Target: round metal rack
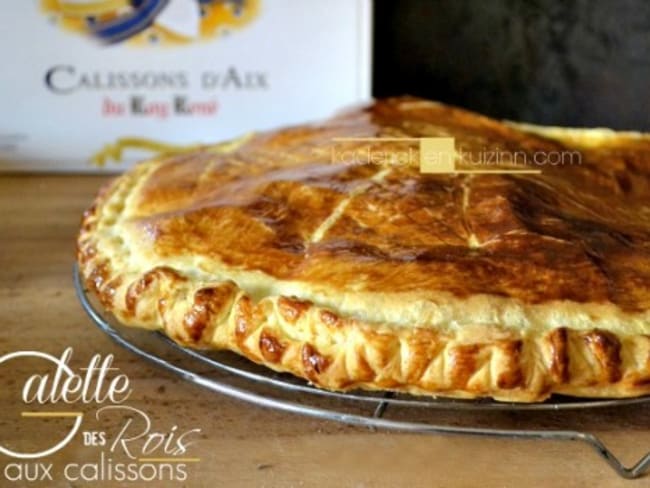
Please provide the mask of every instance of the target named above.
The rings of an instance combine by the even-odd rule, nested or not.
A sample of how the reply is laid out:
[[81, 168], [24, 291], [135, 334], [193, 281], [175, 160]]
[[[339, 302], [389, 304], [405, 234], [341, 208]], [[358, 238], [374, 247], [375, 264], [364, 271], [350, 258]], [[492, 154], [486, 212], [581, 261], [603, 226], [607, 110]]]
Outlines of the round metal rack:
[[[75, 289], [82, 306], [94, 323], [116, 343], [144, 359], [177, 375], [187, 381], [212, 391], [261, 406], [320, 419], [340, 422], [350, 425], [421, 434], [449, 434], [483, 436], [511, 439], [530, 439], [564, 441], [578, 441], [588, 445], [622, 477], [630, 479], [639, 477], [650, 470], [650, 451], [635, 464], [627, 468], [596, 435], [579, 430], [547, 429], [494, 428], [485, 426], [437, 424], [430, 421], [432, 411], [485, 412], [548, 412], [618, 408], [650, 402], [650, 396], [630, 399], [610, 399], [586, 400], [563, 397], [553, 397], [546, 402], [529, 404], [500, 402], [489, 400], [464, 400], [422, 397], [400, 394], [361, 391], [343, 392], [332, 392], [316, 388], [304, 381], [287, 374], [276, 373], [227, 351], [201, 351], [181, 347], [160, 333], [126, 327], [120, 324], [108, 313], [102, 311], [95, 298], [86, 292], [76, 265], [73, 273]], [[399, 412], [398, 419], [387, 418], [388, 411]]]

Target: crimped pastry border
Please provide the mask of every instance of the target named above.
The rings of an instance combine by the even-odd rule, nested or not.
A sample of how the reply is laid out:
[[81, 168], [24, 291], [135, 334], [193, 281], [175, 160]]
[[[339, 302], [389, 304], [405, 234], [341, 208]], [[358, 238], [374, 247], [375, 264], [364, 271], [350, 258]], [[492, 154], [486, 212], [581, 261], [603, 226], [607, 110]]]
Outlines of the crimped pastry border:
[[115, 314], [123, 324], [161, 330], [184, 346], [230, 350], [275, 370], [292, 373], [320, 387], [333, 390], [376, 389], [461, 398], [491, 397], [501, 401], [540, 402], [555, 393], [586, 397], [631, 397], [650, 393], [650, 337], [642, 334], [621, 335], [604, 330], [575, 330], [563, 327], [531, 331], [482, 326], [462, 336], [451, 331], [425, 327], [400, 327], [390, 324], [371, 323], [338, 314], [334, 311], [294, 296], [267, 296], [256, 301], [232, 281], [208, 282], [198, 280], [185, 270], [160, 265], [144, 270], [117, 269], [111, 255], [102, 251], [105, 239], [120, 240], [120, 236], [99, 232], [112, 226], [136, 185], [157, 162], [153, 161], [141, 165], [107, 185], [84, 215], [78, 241], [77, 257], [88, 288], [97, 294], [105, 308]]

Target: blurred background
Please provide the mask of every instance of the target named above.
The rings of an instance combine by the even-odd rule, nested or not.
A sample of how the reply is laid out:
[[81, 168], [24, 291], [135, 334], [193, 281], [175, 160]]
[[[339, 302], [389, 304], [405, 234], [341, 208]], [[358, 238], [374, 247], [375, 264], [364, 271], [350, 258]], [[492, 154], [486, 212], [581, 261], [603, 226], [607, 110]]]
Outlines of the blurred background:
[[[145, 14], [149, 2], [129, 0], [114, 3], [94, 0], [38, 0], [7, 3], [10, 22], [0, 23], [0, 53], [5, 52], [0, 88], [0, 113], [12, 115], [0, 119], [0, 171], [120, 171], [168, 145], [183, 146], [229, 139], [245, 133], [320, 119], [370, 98], [409, 94], [449, 103], [494, 117], [540, 124], [650, 131], [650, 0], [160, 0], [154, 15]], [[122, 19], [123, 37], [104, 39], [97, 25], [112, 26], [116, 19]], [[140, 19], [139, 30], [131, 29], [132, 15]]]
[[577, 126], [604, 126], [620, 129], [650, 130], [650, 3], [646, 0], [496, 0], [488, 1], [466, 0], [376, 0], [374, 8], [374, 49], [373, 94], [378, 97], [408, 93], [459, 105], [493, 116], [543, 124]]

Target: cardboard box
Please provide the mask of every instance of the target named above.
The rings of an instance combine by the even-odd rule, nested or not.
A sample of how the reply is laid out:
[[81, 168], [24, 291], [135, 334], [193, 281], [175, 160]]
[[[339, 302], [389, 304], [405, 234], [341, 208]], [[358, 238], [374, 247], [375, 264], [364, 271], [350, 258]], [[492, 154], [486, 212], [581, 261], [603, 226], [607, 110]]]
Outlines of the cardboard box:
[[370, 99], [371, 0], [36, 0], [24, 1], [2, 0], [4, 20], [0, 25], [0, 52], [4, 63], [0, 83], [0, 170], [91, 171], [120, 171], [166, 144], [177, 145], [212, 143], [255, 131], [327, 117], [340, 108]]

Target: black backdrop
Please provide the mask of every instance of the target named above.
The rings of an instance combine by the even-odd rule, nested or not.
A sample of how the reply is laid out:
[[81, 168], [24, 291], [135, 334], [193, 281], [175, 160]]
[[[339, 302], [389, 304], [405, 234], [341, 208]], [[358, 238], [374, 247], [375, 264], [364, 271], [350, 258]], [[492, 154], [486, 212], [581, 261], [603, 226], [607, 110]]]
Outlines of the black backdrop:
[[623, 129], [650, 129], [650, 0], [375, 0], [375, 26], [373, 83], [375, 96], [406, 94], [418, 95], [470, 108], [492, 116], [546, 124], [578, 126], [606, 126]]

